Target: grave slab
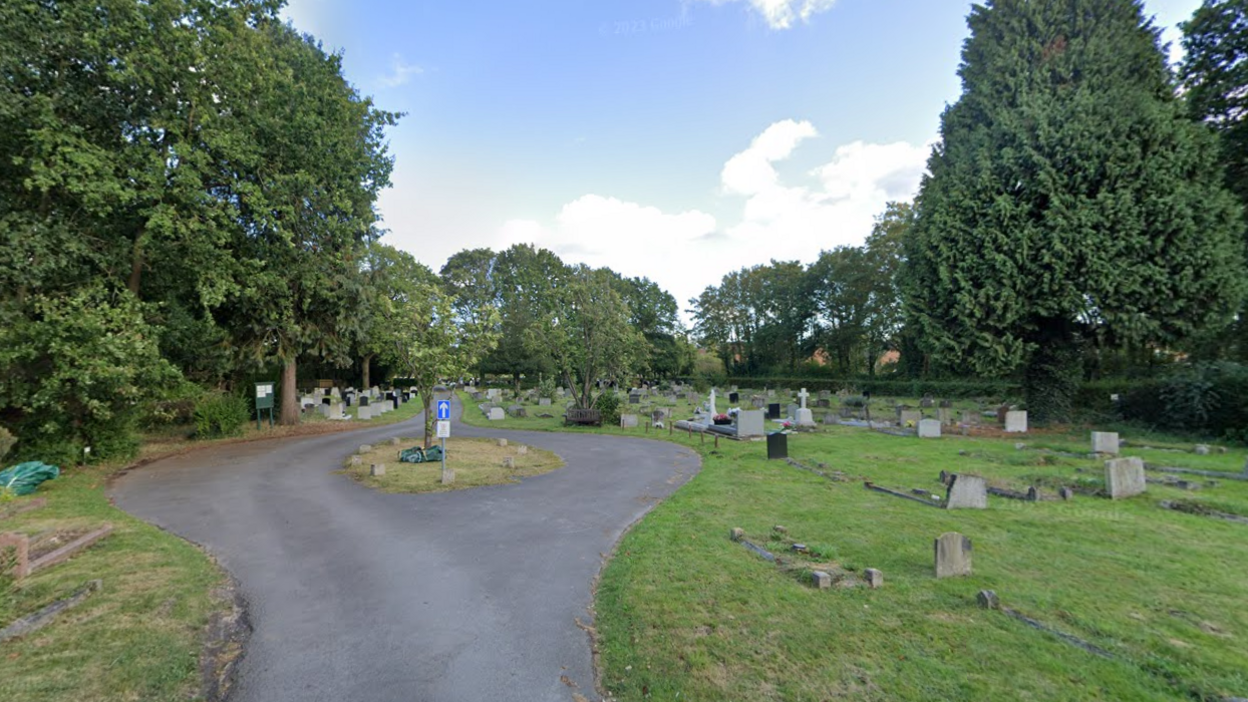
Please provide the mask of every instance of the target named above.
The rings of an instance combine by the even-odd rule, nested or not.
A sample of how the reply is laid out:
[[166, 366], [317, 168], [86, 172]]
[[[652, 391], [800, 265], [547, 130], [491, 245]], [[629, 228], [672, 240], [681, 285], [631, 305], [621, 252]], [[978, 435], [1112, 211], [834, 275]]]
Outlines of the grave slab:
[[941, 438], [941, 422], [936, 419], [923, 419], [918, 422], [918, 434], [919, 438]]
[[943, 534], [934, 541], [935, 575], [940, 578], [968, 576], [972, 574], [972, 545], [969, 538], [957, 532], [949, 532]]
[[1147, 489], [1143, 460], [1138, 457], [1128, 457], [1109, 460], [1105, 462], [1105, 476], [1106, 488], [1110, 495], [1111, 499], [1123, 499], [1144, 493]]
[[948, 488], [945, 504], [946, 509], [987, 509], [987, 483], [982, 477], [970, 475], [954, 475]]
[[1118, 455], [1120, 450], [1119, 434], [1115, 432], [1091, 432], [1092, 450], [1095, 453], [1114, 455]]

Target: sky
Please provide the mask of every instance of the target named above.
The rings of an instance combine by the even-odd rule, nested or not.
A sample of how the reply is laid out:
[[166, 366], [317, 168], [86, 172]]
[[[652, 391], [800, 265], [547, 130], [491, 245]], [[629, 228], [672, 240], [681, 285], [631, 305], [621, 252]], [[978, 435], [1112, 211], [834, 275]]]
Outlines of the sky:
[[[823, 249], [862, 244], [887, 202], [914, 198], [945, 106], [957, 101], [961, 87], [956, 73], [972, 3], [964, 0], [545, 0], [464, 2], [413, 0], [292, 0], [283, 13], [295, 26], [342, 55], [346, 78], [383, 109], [405, 113], [388, 135], [396, 169], [378, 204], [387, 243], [411, 253], [436, 272], [458, 250], [528, 243], [552, 250], [566, 262], [609, 267], [628, 277], [648, 277], [675, 296], [682, 307], [729, 272], [775, 260], [814, 261]], [[1143, 6], [1179, 58], [1177, 23], [1190, 18], [1200, 0], [1145, 0]]]

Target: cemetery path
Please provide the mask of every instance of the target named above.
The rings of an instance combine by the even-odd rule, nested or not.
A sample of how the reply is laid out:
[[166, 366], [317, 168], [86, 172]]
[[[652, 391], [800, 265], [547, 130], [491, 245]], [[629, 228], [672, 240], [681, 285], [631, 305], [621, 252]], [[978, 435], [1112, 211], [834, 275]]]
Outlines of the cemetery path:
[[571, 700], [576, 693], [595, 698], [590, 642], [578, 623], [591, 624], [592, 585], [604, 558], [628, 526], [699, 471], [699, 458], [688, 449], [660, 442], [616, 437], [481, 429], [454, 422], [453, 436], [504, 437], [558, 453], [567, 467], [517, 484], [426, 495], [383, 494], [334, 473], [359, 445], [418, 433], [422, 417], [404, 423], [352, 433], [221, 446], [153, 463], [118, 480], [112, 491], [118, 507], [204, 546], [238, 579], [253, 626], [232, 702], [416, 700]]

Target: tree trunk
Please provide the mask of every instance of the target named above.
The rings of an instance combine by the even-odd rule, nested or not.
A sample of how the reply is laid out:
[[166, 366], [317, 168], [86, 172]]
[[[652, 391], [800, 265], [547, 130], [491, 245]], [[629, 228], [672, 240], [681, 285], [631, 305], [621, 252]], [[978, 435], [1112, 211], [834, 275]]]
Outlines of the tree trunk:
[[434, 399], [434, 394], [431, 386], [428, 388], [418, 388], [423, 409], [424, 423], [424, 437], [423, 444], [426, 449], [430, 448], [433, 444], [433, 429], [434, 417], [431, 410]]
[[279, 420], [279, 424], [283, 426], [294, 426], [300, 424], [300, 409], [297, 394], [297, 383], [296, 374], [297, 368], [296, 359], [292, 358], [283, 365], [281, 384], [281, 404]]
[[376, 354], [365, 354], [362, 360], [362, 377], [363, 385], [361, 389], [366, 390], [371, 387], [370, 379], [371, 365], [371, 360]]
[[1082, 353], [1080, 339], [1074, 332], [1068, 320], [1052, 318], [1041, 321], [1037, 339], [1038, 347], [1031, 357], [1025, 370], [1024, 386], [1030, 422], [1039, 425], [1068, 422], [1072, 419], [1074, 398], [1083, 376]]

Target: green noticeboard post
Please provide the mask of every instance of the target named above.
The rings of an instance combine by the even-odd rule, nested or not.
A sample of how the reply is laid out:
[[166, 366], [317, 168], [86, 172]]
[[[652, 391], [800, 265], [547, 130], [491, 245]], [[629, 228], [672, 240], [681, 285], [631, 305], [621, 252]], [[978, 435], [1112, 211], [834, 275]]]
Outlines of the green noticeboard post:
[[275, 384], [272, 382], [255, 383], [255, 403], [257, 418], [257, 428], [261, 429], [261, 418], [267, 409], [270, 428], [274, 425], [273, 413], [274, 405], [274, 390]]

